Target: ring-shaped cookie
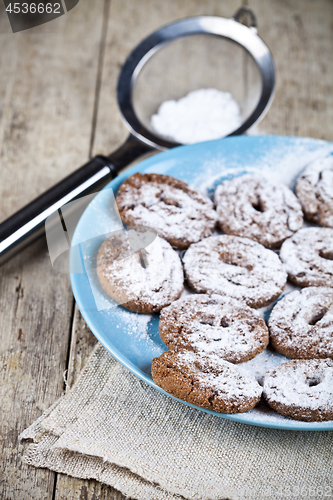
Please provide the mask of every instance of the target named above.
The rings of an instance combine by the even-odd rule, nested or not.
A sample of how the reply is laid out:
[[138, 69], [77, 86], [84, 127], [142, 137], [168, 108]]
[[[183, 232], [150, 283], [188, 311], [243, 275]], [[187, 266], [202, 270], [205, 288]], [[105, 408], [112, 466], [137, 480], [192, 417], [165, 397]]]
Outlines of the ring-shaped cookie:
[[173, 301], [179, 298], [183, 290], [183, 271], [179, 256], [166, 241], [158, 237], [144, 249], [128, 255], [124, 252], [124, 257], [115, 259], [115, 247], [112, 236], [102, 244], [97, 256], [97, 274], [100, 282], [105, 292], [118, 303], [131, 311], [141, 313], [156, 313]]
[[171, 395], [195, 405], [226, 413], [238, 413], [250, 410], [259, 402], [262, 392], [262, 388], [251, 373], [244, 373], [235, 365], [216, 356], [205, 357], [200, 353], [196, 353], [189, 351], [167, 351], [152, 361], [152, 377], [156, 384]]
[[325, 421], [333, 419], [333, 359], [315, 359], [313, 360], [292, 360], [281, 364], [277, 367], [267, 371], [264, 378], [264, 387], [263, 394], [269, 406], [281, 414], [294, 419], [305, 421]]
[[297, 285], [302, 287], [315, 286], [333, 286], [333, 229], [328, 228], [308, 227], [300, 230], [282, 244], [280, 253], [280, 257], [284, 264], [290, 281]]
[[317, 223], [322, 226], [327, 227], [333, 227], [333, 154], [325, 158], [320, 158], [309, 164], [307, 168], [302, 173], [298, 179], [296, 186], [296, 193], [302, 205], [303, 211], [307, 220]]
[[301, 290], [297, 290], [290, 293], [277, 302], [270, 315], [268, 323], [271, 343], [276, 350], [289, 358], [306, 359], [323, 358], [333, 358], [333, 289], [326, 287], [308, 287]]
[[196, 352], [202, 352], [206, 355], [213, 354], [233, 363], [239, 363], [251, 359], [267, 347], [269, 339], [267, 325], [258, 313], [243, 302], [233, 298], [219, 295], [193, 294], [177, 300], [161, 311], [159, 325], [159, 335], [170, 350], [188, 350]]
[[146, 174], [136, 173], [124, 181], [117, 192], [116, 202], [122, 222], [130, 226], [145, 226], [156, 230], [159, 235], [170, 243], [172, 247], [179, 249], [186, 249], [191, 244], [211, 235], [216, 223], [217, 217], [212, 201], [196, 189], [189, 186], [183, 181], [169, 176], [157, 174]]
[[231, 234], [252, 239], [271, 249], [279, 248], [284, 240], [302, 227], [303, 219], [301, 204], [292, 191], [285, 184], [274, 184], [265, 178], [256, 174], [248, 174], [223, 181], [216, 189], [214, 199], [218, 216], [218, 226], [227, 234]]
[[229, 235], [212, 236], [190, 246], [183, 259], [185, 274], [188, 284], [199, 293], [226, 295], [244, 301], [251, 307], [258, 308], [266, 305], [278, 298], [284, 288], [287, 278], [281, 262], [277, 254], [251, 239]]

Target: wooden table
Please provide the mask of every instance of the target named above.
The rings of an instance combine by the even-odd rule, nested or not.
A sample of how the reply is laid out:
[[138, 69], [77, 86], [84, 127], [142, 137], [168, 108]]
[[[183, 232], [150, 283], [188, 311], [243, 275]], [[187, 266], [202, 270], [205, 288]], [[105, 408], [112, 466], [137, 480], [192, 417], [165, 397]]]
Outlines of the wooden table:
[[[12, 34], [1, 1], [0, 8], [0, 162], [0, 220], [4, 219], [82, 164], [93, 154], [112, 152], [127, 136], [116, 105], [115, 88], [120, 68], [128, 53], [145, 36], [160, 26], [178, 18], [195, 15], [209, 14], [230, 17], [241, 4], [235, 0], [82, 0], [72, 11], [48, 24], [20, 33]], [[96, 342], [81, 317], [74, 303], [68, 276], [52, 270], [45, 239], [41, 239], [0, 268], [0, 426], [1, 432], [0, 499], [84, 500], [125, 498], [118, 492], [93, 481], [82, 481], [49, 471], [26, 466], [21, 461], [22, 448], [17, 441], [18, 434], [30, 424], [65, 391], [64, 377], [72, 384]], [[273, 105], [260, 126], [265, 133], [304, 136], [333, 140], [333, 2], [326, 0], [249, 0], [246, 4], [255, 10], [258, 19], [259, 33], [273, 52], [277, 71], [277, 90]]]

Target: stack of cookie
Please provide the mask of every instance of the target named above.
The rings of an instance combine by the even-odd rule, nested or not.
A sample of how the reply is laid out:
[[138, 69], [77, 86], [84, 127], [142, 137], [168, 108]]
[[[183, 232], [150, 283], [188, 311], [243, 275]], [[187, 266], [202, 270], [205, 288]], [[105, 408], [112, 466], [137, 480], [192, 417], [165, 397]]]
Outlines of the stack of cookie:
[[[104, 242], [98, 254], [97, 271], [102, 286], [111, 297], [128, 309], [140, 313], [160, 312], [159, 333], [169, 350], [152, 361], [152, 376], [156, 384], [172, 395], [196, 405], [227, 413], [245, 412], [253, 408], [263, 396], [271, 407], [283, 415], [302, 420], [333, 420], [333, 290], [333, 221], [333, 156], [308, 167], [297, 182], [296, 195], [286, 186], [274, 184], [257, 175], [248, 174], [220, 183], [215, 192], [215, 204], [201, 193], [178, 179], [158, 174], [136, 174], [128, 178], [119, 189], [116, 201], [121, 218], [127, 226], [153, 228], [159, 236], [143, 250], [132, 254], [125, 252], [119, 260], [119, 245], [112, 238]], [[252, 359], [267, 347], [269, 340], [275, 349], [289, 358], [297, 358], [266, 372], [263, 388], [253, 376], [238, 368], [237, 364]], [[295, 285], [306, 288], [290, 293], [276, 303], [267, 326], [256, 309], [270, 304], [280, 297], [288, 278]], [[303, 211], [306, 218], [329, 227], [303, 227]], [[184, 276], [193, 293], [182, 297]], [[327, 186], [327, 178], [331, 185], [330, 192]]]

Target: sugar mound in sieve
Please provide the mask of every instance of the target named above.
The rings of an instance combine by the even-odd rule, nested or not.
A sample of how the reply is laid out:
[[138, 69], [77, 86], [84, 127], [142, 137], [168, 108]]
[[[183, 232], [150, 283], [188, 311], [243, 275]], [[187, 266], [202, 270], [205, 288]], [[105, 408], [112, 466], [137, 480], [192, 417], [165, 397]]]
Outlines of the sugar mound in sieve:
[[193, 91], [177, 101], [173, 100], [166, 101], [161, 104], [156, 114], [151, 117], [151, 125], [156, 133], [167, 138], [183, 144], [191, 144], [219, 138], [226, 136], [238, 128], [242, 122], [239, 106], [230, 93], [211, 88]]

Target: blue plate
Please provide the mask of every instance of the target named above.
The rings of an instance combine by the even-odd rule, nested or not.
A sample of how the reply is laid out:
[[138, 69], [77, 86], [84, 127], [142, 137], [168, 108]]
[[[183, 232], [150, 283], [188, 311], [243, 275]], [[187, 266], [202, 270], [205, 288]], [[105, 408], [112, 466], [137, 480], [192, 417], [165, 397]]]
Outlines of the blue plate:
[[[240, 136], [175, 148], [153, 156], [140, 162], [127, 170], [106, 186], [92, 201], [83, 214], [74, 233], [70, 255], [71, 269], [77, 271], [70, 274], [74, 296], [84, 319], [96, 337], [114, 357], [135, 375], [161, 392], [167, 394], [153, 382], [150, 372], [152, 359], [167, 350], [158, 333], [158, 315], [144, 315], [130, 312], [118, 305], [105, 294], [99, 283], [96, 273], [96, 257], [99, 246], [106, 238], [108, 234], [122, 228], [120, 220], [112, 211], [114, 196], [122, 182], [131, 175], [137, 172], [150, 172], [171, 175], [197, 187], [211, 196], [215, 188], [222, 180], [249, 172], [260, 172], [273, 180], [281, 181], [293, 187], [296, 179], [302, 169], [313, 159], [332, 153], [333, 144], [315, 139], [275, 136]], [[278, 414], [263, 404], [246, 413], [229, 415], [197, 407], [198, 410], [214, 414], [220, 417], [248, 424], [274, 428], [298, 430], [333, 430], [333, 421], [316, 423], [303, 422], [289, 419]], [[267, 350], [243, 366], [255, 374], [278, 364], [286, 358]], [[184, 404], [193, 405], [180, 401]]]

